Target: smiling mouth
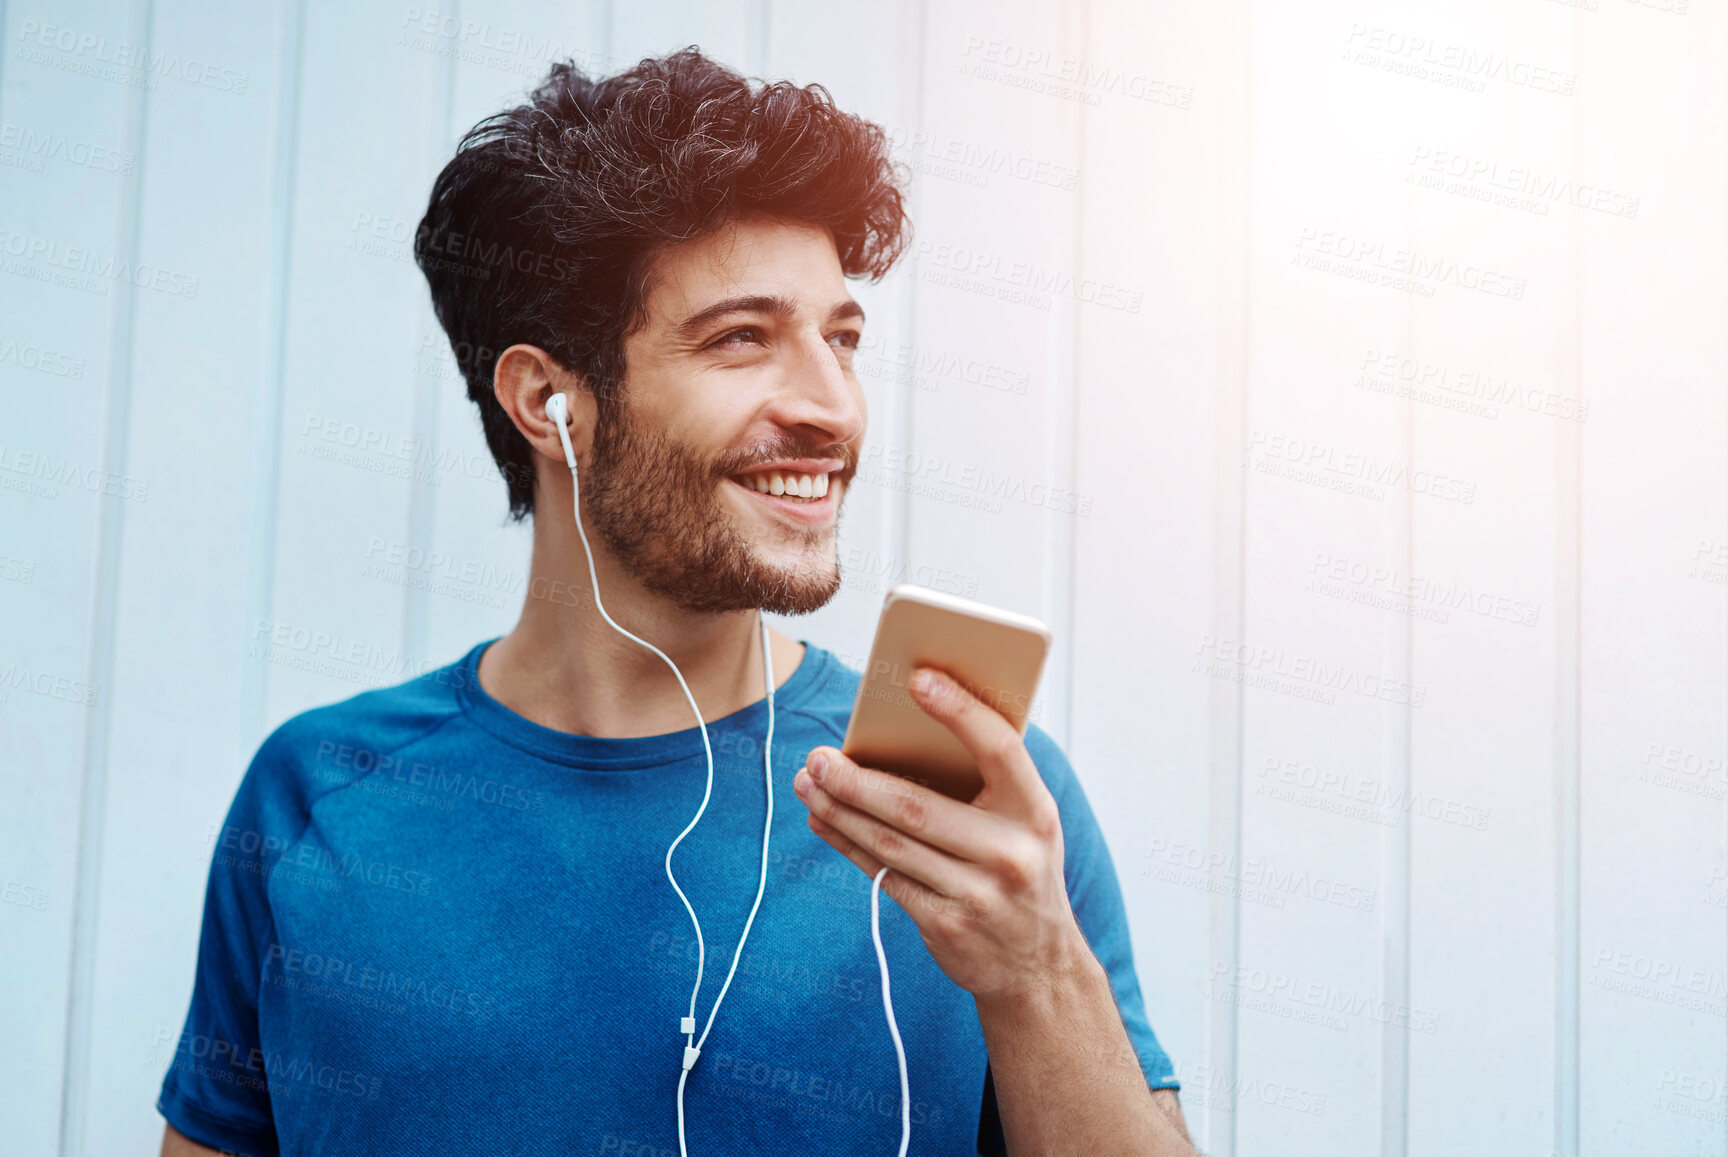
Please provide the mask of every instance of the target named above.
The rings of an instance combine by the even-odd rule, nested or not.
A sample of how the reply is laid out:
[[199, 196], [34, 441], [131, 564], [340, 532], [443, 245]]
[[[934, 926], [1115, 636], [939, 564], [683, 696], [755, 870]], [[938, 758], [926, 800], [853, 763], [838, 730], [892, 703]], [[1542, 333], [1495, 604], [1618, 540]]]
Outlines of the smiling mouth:
[[779, 470], [768, 470], [729, 476], [731, 480], [748, 489], [797, 504], [817, 504], [824, 501], [829, 491], [829, 477], [827, 473], [808, 474]]
[[766, 507], [765, 512], [780, 523], [801, 527], [808, 531], [824, 528], [829, 532], [835, 527], [845, 482], [831, 479], [828, 472], [808, 473], [771, 469], [746, 472], [728, 476], [728, 481], [751, 494], [744, 501]]

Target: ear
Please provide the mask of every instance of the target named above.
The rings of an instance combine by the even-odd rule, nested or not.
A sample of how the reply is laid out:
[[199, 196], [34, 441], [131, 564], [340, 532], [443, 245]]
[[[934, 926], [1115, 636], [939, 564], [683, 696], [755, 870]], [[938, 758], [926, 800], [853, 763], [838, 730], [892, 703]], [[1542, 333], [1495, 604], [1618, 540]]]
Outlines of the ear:
[[494, 371], [494, 390], [496, 399], [537, 454], [550, 458], [561, 470], [566, 464], [557, 428], [545, 413], [546, 401], [557, 391], [565, 394], [570, 421], [567, 429], [579, 464], [588, 461], [596, 415], [595, 400], [580, 376], [564, 368], [554, 357], [538, 346], [516, 343], [501, 353]]

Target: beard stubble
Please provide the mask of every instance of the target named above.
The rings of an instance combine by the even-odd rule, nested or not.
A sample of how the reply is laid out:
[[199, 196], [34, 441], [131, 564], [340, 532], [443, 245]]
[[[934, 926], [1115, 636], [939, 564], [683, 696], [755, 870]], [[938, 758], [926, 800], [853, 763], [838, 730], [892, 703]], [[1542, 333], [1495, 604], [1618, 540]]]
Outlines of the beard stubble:
[[842, 583], [832, 546], [839, 526], [792, 530], [789, 541], [808, 550], [829, 549], [809, 566], [779, 567], [758, 559], [719, 497], [730, 476], [772, 458], [842, 456], [847, 463], [829, 479], [845, 487], [857, 469], [852, 447], [814, 446], [791, 439], [710, 460], [660, 430], [635, 421], [628, 403], [621, 401], [596, 424], [593, 460], [581, 481], [585, 520], [609, 550], [644, 586], [689, 612], [710, 613], [757, 609], [789, 616], [810, 613], [829, 603]]

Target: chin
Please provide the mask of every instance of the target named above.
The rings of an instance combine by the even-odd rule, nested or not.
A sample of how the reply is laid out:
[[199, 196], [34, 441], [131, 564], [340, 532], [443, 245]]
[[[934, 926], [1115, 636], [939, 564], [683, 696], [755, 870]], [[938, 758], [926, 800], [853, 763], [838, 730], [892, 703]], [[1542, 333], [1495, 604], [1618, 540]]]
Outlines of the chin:
[[758, 557], [754, 568], [757, 588], [755, 602], [765, 611], [785, 615], [809, 614], [828, 604], [840, 590], [843, 581], [831, 544], [818, 554], [808, 552], [792, 559]]

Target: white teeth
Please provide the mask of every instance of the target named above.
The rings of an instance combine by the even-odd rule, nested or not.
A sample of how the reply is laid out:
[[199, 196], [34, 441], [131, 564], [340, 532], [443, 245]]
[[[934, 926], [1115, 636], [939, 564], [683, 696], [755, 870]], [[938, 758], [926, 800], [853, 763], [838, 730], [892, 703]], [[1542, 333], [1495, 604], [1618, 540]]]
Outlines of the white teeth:
[[795, 499], [818, 500], [826, 496], [830, 487], [827, 474], [796, 474], [780, 471], [742, 475], [740, 480], [758, 492]]

